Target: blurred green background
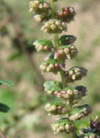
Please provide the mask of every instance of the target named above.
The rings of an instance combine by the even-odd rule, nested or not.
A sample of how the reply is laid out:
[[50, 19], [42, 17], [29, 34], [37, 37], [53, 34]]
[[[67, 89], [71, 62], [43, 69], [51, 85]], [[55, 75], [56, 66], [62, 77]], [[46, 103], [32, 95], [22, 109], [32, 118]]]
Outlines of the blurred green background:
[[[44, 104], [50, 99], [43, 90], [42, 83], [46, 80], [52, 79], [59, 80], [60, 78], [59, 73], [58, 75], [54, 75], [50, 73], [42, 76], [39, 70], [40, 63], [44, 60], [45, 54], [43, 53], [37, 53], [32, 45], [33, 41], [40, 38], [51, 37], [51, 36], [43, 34], [43, 32], [39, 30], [41, 25], [34, 22], [32, 14], [29, 11], [28, 6], [29, 0], [0, 0], [0, 79], [6, 79], [14, 81], [15, 85], [13, 88], [4, 87], [4, 86], [0, 87], [0, 102], [6, 103], [11, 107], [11, 111], [7, 114], [0, 113], [0, 126], [1, 128], [9, 138], [55, 138], [64, 138], [67, 136], [64, 134], [54, 135], [50, 127], [51, 123], [55, 118], [52, 116], [48, 116], [44, 109]], [[77, 14], [74, 22], [68, 23], [68, 32], [65, 34], [71, 34], [76, 36], [77, 40], [75, 44], [79, 51], [78, 57], [73, 60], [66, 61], [66, 70], [75, 65], [82, 66], [88, 69], [88, 76], [81, 81], [76, 82], [73, 86], [78, 85], [82, 85], [87, 86], [88, 91], [87, 96], [80, 103], [87, 103], [91, 105], [93, 111], [91, 115], [81, 121], [77, 121], [76, 124], [78, 127], [86, 126], [90, 117], [95, 118], [96, 114], [100, 114], [100, 83], [100, 23], [100, 0], [62, 0], [57, 3], [57, 10], [61, 7], [68, 6], [73, 6], [76, 10]]]

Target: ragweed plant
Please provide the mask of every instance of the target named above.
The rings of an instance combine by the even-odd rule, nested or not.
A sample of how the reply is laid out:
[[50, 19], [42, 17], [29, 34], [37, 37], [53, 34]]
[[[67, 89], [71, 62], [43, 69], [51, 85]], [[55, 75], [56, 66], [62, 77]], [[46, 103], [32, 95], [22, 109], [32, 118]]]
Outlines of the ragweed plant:
[[100, 134], [98, 133], [99, 129], [95, 126], [93, 121], [90, 122], [90, 126], [89, 129], [84, 129], [84, 130], [80, 132], [83, 134], [78, 134], [77, 129], [75, 125], [75, 121], [78, 120], [82, 119], [83, 117], [87, 116], [91, 113], [91, 109], [89, 105], [86, 104], [77, 106], [75, 105], [85, 96], [87, 91], [85, 86], [77, 86], [74, 88], [68, 86], [69, 83], [73, 83], [78, 80], [80, 80], [87, 75], [87, 69], [86, 69], [82, 67], [75, 66], [66, 71], [65, 66], [66, 60], [70, 60], [76, 57], [78, 53], [78, 51], [74, 43], [76, 41], [76, 37], [72, 35], [66, 35], [66, 34], [61, 36], [60, 34], [67, 31], [67, 24], [74, 20], [76, 13], [73, 7], [68, 7], [62, 8], [58, 11], [55, 10], [55, 2], [59, 1], [57, 0], [52, 0], [48, 1], [40, 0], [34, 0], [29, 2], [29, 11], [33, 13], [33, 17], [37, 22], [41, 22], [42, 24], [41, 30], [53, 36], [53, 40], [45, 39], [36, 40], [33, 44], [38, 52], [49, 52], [48, 56], [46, 57], [44, 62], [40, 65], [40, 68], [43, 74], [46, 72], [52, 72], [55, 74], [60, 73], [61, 77], [61, 81], [48, 81], [44, 83], [44, 87], [46, 92], [50, 95], [57, 97], [57, 100], [53, 100], [55, 101], [46, 104], [45, 109], [48, 113], [48, 114], [59, 115], [59, 119], [58, 117], [55, 122], [51, 125], [54, 132], [54, 134], [56, 134], [60, 132], [64, 132], [68, 134], [69, 138], [100, 138]]

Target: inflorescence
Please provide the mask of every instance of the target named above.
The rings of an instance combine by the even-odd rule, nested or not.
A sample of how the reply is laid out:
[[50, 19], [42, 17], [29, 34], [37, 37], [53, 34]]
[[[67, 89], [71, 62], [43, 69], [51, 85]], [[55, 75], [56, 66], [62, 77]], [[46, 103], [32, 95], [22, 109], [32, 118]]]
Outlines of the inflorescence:
[[86, 116], [87, 116], [91, 113], [91, 109], [89, 105], [86, 105], [88, 104], [76, 106], [76, 104], [85, 96], [86, 96], [87, 91], [86, 87], [82, 86], [76, 86], [75, 88], [71, 87], [68, 86], [68, 83], [72, 83], [76, 81], [80, 80], [87, 75], [87, 69], [86, 69], [82, 67], [75, 66], [66, 71], [65, 64], [66, 59], [70, 60], [76, 57], [78, 53], [77, 47], [75, 46], [74, 42], [76, 41], [76, 37], [72, 35], [67, 35], [65, 34], [61, 36], [58, 35], [67, 31], [67, 24], [74, 20], [76, 13], [74, 8], [72, 7], [64, 7], [59, 10], [60, 11], [55, 11], [54, 3], [58, 1], [59, 0], [48, 0], [48, 2], [44, 0], [34, 0], [29, 2], [29, 11], [33, 13], [33, 17], [37, 22], [41, 22], [42, 24], [41, 30], [49, 34], [54, 36], [54, 39], [50, 40], [48, 39], [44, 39], [36, 40], [33, 44], [38, 52], [47, 52], [48, 54], [44, 61], [40, 66], [41, 72], [43, 73], [48, 72], [52, 72], [56, 74], [59, 72], [61, 75], [62, 81], [53, 81], [55, 80], [45, 82], [44, 84], [44, 88], [47, 93], [53, 97], [56, 97], [56, 101], [55, 99], [54, 102], [48, 102], [45, 108], [49, 115], [53, 114], [54, 115], [59, 115], [59, 119], [55, 121], [52, 125], [52, 128], [54, 132], [54, 134], [61, 132], [65, 132], [68, 134], [72, 133], [71, 134], [72, 138], [100, 138], [100, 128], [97, 127], [100, 126], [100, 122], [98, 122], [97, 118], [95, 122], [94, 123], [91, 119], [90, 124], [90, 125], [88, 129], [84, 129], [80, 135], [77, 134], [77, 129], [74, 123], [77, 120], [79, 120]]

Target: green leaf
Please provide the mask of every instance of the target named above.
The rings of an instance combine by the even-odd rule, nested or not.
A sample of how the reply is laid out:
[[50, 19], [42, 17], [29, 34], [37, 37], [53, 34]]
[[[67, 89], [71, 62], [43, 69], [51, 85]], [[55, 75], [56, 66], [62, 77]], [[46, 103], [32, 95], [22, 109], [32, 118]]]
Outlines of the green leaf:
[[72, 90], [73, 92], [74, 88], [68, 87], [67, 87], [63, 89], [66, 91], [68, 90]]
[[42, 64], [57, 64], [55, 63], [60, 64], [63, 62], [56, 60], [52, 59], [48, 59], [48, 60], [43, 62]]
[[75, 107], [71, 113], [71, 115], [79, 114], [83, 112], [84, 109], [90, 107], [86, 104], [84, 105]]
[[69, 45], [65, 45], [60, 47], [59, 49], [71, 48], [73, 45], [71, 44]]
[[2, 84], [12, 87], [14, 86], [14, 83], [12, 81], [8, 80], [0, 80], [0, 86]]
[[52, 124], [59, 124], [61, 126], [65, 126], [63, 125], [69, 124], [69, 122], [67, 118], [62, 118], [58, 121], [56, 121]]
[[89, 129], [91, 130], [83, 128], [82, 131], [85, 133], [93, 133], [97, 130], [95, 129]]
[[5, 113], [9, 111], [10, 109], [7, 105], [0, 103], [0, 112], [5, 112]]
[[48, 104], [59, 106], [65, 107], [64, 106], [66, 105], [60, 100], [55, 100], [57, 101], [53, 101]]
[[35, 43], [40, 45], [47, 46], [51, 47], [52, 49], [53, 45], [53, 44], [51, 40], [41, 39], [43, 40], [36, 40]]
[[79, 68], [81, 70], [87, 70], [85, 68], [77, 66], [73, 66], [73, 67], [69, 69], [73, 71], [77, 68]]
[[73, 43], [76, 39], [76, 37], [72, 35], [65, 35], [61, 36], [61, 38], [59, 40], [60, 45], [66, 45], [70, 43]]
[[54, 53], [51, 53], [48, 55], [49, 59], [54, 59]]
[[62, 84], [60, 82], [54, 81], [48, 81], [44, 83], [45, 91], [60, 91], [62, 88]]
[[75, 89], [79, 90], [77, 91], [81, 91], [86, 87], [82, 86], [76, 86]]

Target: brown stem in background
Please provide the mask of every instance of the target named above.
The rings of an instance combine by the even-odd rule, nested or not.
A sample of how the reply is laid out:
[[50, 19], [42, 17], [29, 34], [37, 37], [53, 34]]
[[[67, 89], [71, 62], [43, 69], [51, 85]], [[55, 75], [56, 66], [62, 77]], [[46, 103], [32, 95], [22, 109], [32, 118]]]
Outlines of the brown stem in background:
[[0, 23], [0, 30], [6, 25], [10, 22], [11, 22], [11, 18], [9, 18], [5, 20]]
[[[41, 85], [41, 87], [44, 81], [44, 79], [42, 75], [37, 67], [35, 63], [34, 58], [32, 58], [32, 57], [28, 51], [27, 50], [22, 40], [21, 41], [20, 33], [16, 31], [17, 32], [17, 36], [16, 36], [19, 43], [24, 54], [28, 57], [29, 61], [30, 62], [33, 69], [34, 71], [35, 69], [36, 75], [37, 76], [39, 77], [37, 78]], [[39, 88], [38, 86], [37, 89], [38, 89], [42, 91], [43, 91], [43, 87]]]
[[4, 134], [0, 128], [0, 133], [2, 137], [3, 138], [7, 138]]

